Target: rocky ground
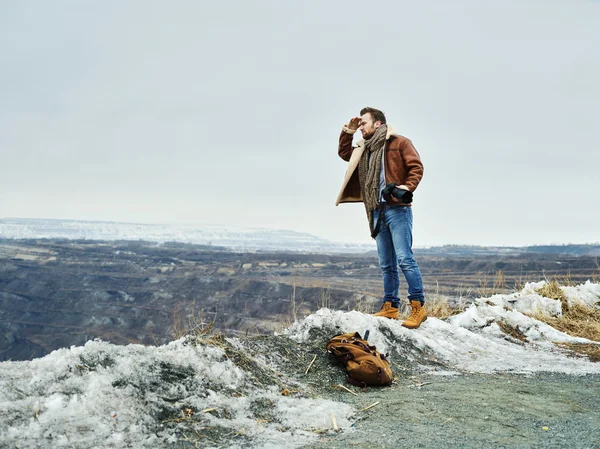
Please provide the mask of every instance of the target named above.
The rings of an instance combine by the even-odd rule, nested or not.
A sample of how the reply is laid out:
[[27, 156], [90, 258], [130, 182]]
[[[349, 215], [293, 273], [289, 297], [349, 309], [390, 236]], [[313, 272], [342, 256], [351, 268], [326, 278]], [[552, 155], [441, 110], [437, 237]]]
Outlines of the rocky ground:
[[[300, 447], [319, 448], [394, 448], [413, 447], [436, 448], [459, 447], [477, 448], [486, 447], [527, 448], [600, 448], [600, 397], [597, 393], [600, 383], [600, 375], [568, 375], [556, 373], [540, 373], [533, 375], [519, 375], [506, 373], [480, 374], [454, 371], [452, 375], [435, 361], [422, 359], [433, 371], [424, 374], [422, 364], [418, 367], [398, 357], [391, 359], [395, 377], [393, 385], [386, 387], [370, 387], [364, 390], [346, 383], [344, 369], [323, 350], [323, 342], [317, 338], [312, 345], [298, 344], [285, 337], [256, 337], [244, 340], [245, 352], [254, 359], [266, 353], [278, 370], [265, 372], [264, 367], [245, 365], [259, 379], [295, 396], [326, 399], [351, 405], [356, 411], [351, 426], [334, 430], [333, 420], [322, 427], [313, 429], [318, 438]], [[204, 427], [201, 437], [187, 442], [179, 442], [173, 447], [255, 447], [254, 442], [245, 435]], [[257, 420], [279, 420], [273, 414], [269, 403], [258, 404]], [[316, 354], [311, 370], [305, 372]]]
[[379, 401], [377, 406], [359, 413], [359, 418], [350, 431], [322, 437], [320, 441], [309, 446], [317, 448], [369, 447], [378, 448], [421, 447], [435, 448], [458, 447], [589, 448], [600, 447], [600, 397], [595, 393], [600, 385], [600, 375], [572, 376], [549, 374], [541, 374], [533, 376], [465, 374], [451, 377], [431, 376], [419, 376], [415, 379], [401, 379], [394, 387], [372, 389], [355, 397], [337, 398], [353, 404], [359, 409]]
[[[309, 339], [301, 343], [287, 335], [228, 338], [213, 334], [192, 335], [167, 347], [118, 346], [100, 342], [55, 353], [31, 362], [0, 362], [0, 396], [5, 396], [7, 409], [0, 412], [0, 446], [25, 448], [66, 447], [91, 448], [103, 447], [234, 448], [347, 448], [455, 447], [600, 448], [600, 412], [600, 374], [577, 375], [543, 372], [527, 375], [498, 372], [488, 374], [474, 373], [441, 361], [437, 355], [418, 348], [414, 340], [396, 337], [390, 358], [395, 378], [393, 385], [363, 389], [345, 383], [345, 370], [323, 348], [333, 329], [329, 326], [312, 329]], [[234, 386], [223, 380], [229, 376], [238, 378]]]

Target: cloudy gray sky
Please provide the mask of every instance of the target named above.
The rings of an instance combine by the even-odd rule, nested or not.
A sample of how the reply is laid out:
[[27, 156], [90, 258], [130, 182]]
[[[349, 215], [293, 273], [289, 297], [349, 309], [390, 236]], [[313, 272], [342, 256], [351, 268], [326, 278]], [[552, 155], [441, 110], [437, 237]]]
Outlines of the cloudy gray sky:
[[0, 217], [61, 218], [138, 222], [207, 223], [299, 230], [336, 240], [369, 242], [368, 229], [362, 204], [333, 206], [347, 165], [336, 154], [340, 126], [367, 104], [382, 109], [400, 133], [412, 139], [423, 159], [426, 174], [414, 197], [415, 244], [534, 244], [600, 241], [600, 87], [600, 2], [591, 0], [425, 1], [163, 1], [4, 1], [0, 5]]

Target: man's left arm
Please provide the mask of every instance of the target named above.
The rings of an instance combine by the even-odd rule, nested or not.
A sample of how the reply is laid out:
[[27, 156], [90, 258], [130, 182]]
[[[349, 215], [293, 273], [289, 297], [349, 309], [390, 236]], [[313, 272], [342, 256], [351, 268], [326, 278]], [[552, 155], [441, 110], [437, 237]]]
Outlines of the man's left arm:
[[407, 175], [403, 186], [399, 188], [405, 188], [411, 192], [415, 191], [423, 176], [424, 168], [419, 154], [409, 139], [406, 139], [403, 143], [400, 149], [403, 160], [407, 170]]

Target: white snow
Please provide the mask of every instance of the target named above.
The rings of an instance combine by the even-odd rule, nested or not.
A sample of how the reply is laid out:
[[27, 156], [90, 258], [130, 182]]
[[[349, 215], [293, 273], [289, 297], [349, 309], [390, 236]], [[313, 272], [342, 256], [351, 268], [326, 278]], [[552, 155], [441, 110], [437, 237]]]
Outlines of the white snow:
[[[241, 432], [249, 436], [257, 447], [295, 447], [306, 444], [316, 437], [314, 429], [331, 428], [331, 414], [335, 414], [339, 427], [349, 428], [354, 409], [348, 405], [327, 400], [285, 396], [275, 387], [257, 389], [248, 383], [248, 374], [233, 364], [219, 347], [190, 345], [181, 339], [161, 347], [147, 347], [140, 345], [118, 346], [99, 341], [90, 341], [85, 346], [55, 351], [45, 357], [27, 362], [0, 362], [0, 446], [5, 447], [77, 447], [132, 447], [137, 448], [162, 447], [165, 441], [176, 441], [183, 436], [177, 435], [178, 427], [161, 426], [161, 410], [166, 406], [194, 409], [199, 430], [204, 426], [218, 426], [233, 433]], [[251, 410], [252, 403], [258, 400], [268, 401], [278, 422], [258, 422]], [[201, 411], [215, 407], [214, 413]], [[189, 430], [189, 424], [180, 428]]]
[[585, 284], [574, 286], [565, 286], [561, 288], [567, 299], [570, 305], [579, 302], [591, 307], [600, 307], [600, 284], [594, 284], [588, 280]]
[[55, 238], [113, 241], [118, 240], [139, 240], [162, 243], [167, 242], [178, 242], [207, 245], [221, 246], [240, 251], [271, 250], [285, 250], [320, 253], [338, 252], [342, 253], [370, 251], [374, 249], [374, 243], [362, 244], [335, 242], [306, 233], [284, 230], [204, 224], [193, 225], [163, 224], [147, 224], [89, 221], [40, 219], [0, 219], [0, 237], [12, 239]]
[[[558, 372], [570, 374], [600, 373], [600, 365], [581, 358], [568, 357], [565, 351], [557, 347], [555, 343], [600, 343], [570, 336], [548, 325], [525, 314], [537, 312], [555, 314], [560, 313], [560, 301], [542, 297], [536, 292], [544, 283], [527, 284], [520, 293], [508, 295], [495, 295], [490, 298], [479, 298], [464, 312], [445, 321], [430, 317], [418, 330], [410, 330], [402, 327], [399, 321], [371, 316], [356, 312], [345, 312], [322, 309], [303, 320], [295, 323], [286, 331], [287, 335], [297, 341], [308, 340], [313, 329], [327, 329], [331, 334], [370, 330], [369, 343], [376, 345], [380, 352], [400, 355], [423, 365], [426, 370], [426, 356], [442, 362], [452, 370], [482, 373], [507, 372], [528, 374], [538, 372]], [[600, 291], [597, 284], [588, 283], [578, 287], [568, 287], [570, 301], [596, 304], [600, 302]], [[521, 331], [529, 342], [524, 343], [505, 334], [497, 323], [502, 322]]]

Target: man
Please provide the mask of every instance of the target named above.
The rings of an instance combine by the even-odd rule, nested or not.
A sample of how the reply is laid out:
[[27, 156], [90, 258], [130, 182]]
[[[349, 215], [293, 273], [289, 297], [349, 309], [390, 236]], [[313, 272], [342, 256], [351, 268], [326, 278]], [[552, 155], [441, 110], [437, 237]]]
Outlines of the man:
[[[384, 292], [383, 305], [375, 315], [398, 320], [399, 297], [398, 293], [400, 282], [398, 267], [400, 267], [408, 285], [408, 297], [412, 311], [410, 317], [401, 324], [410, 329], [418, 328], [427, 317], [424, 302], [422, 277], [412, 251], [412, 194], [423, 177], [423, 166], [419, 155], [409, 139], [397, 134], [392, 126], [387, 125], [384, 113], [378, 109], [367, 107], [360, 110], [360, 117], [354, 117], [343, 127], [339, 140], [338, 155], [349, 164], [343, 185], [335, 205], [347, 202], [364, 202], [372, 237], [376, 240], [380, 267], [383, 275]], [[353, 136], [357, 129], [361, 131], [363, 138], [353, 147]]]

